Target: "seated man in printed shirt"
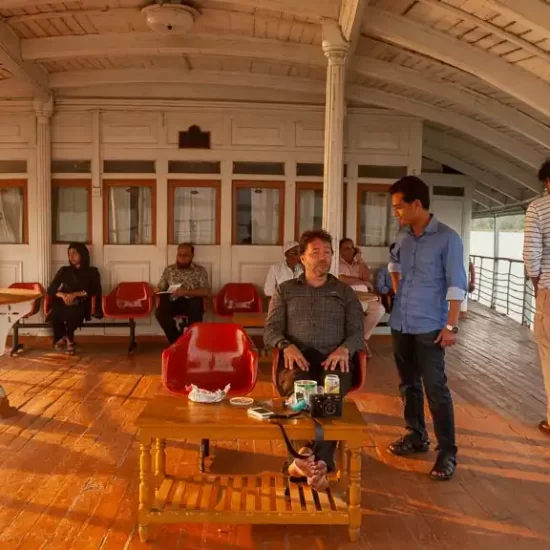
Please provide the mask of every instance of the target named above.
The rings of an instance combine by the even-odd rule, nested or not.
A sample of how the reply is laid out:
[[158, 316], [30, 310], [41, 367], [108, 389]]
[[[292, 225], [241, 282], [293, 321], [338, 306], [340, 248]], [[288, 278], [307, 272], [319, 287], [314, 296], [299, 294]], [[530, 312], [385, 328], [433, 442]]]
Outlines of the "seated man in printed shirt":
[[[353, 239], [345, 238], [340, 241], [339, 279], [343, 282], [351, 286], [354, 291], [359, 292], [367, 292], [372, 293], [373, 289], [370, 279], [370, 271], [362, 259], [360, 252], [354, 245]], [[367, 343], [376, 327], [385, 313], [385, 307], [378, 301], [369, 301], [359, 298], [365, 315], [364, 324], [364, 337], [366, 352], [369, 357], [372, 355]]]
[[187, 315], [187, 325], [202, 321], [204, 312], [203, 299], [211, 293], [206, 270], [193, 262], [194, 254], [194, 246], [189, 243], [183, 243], [178, 246], [176, 263], [166, 267], [155, 291], [160, 293], [160, 302], [154, 314], [165, 333], [170, 344], [174, 343], [181, 335], [175, 320], [176, 315]]
[[283, 252], [285, 256], [285, 260], [271, 266], [268, 272], [264, 286], [264, 294], [268, 297], [272, 297], [278, 287], [284, 282], [291, 279], [299, 277], [303, 272], [303, 267], [300, 262], [299, 249], [299, 242], [291, 241], [284, 244]]

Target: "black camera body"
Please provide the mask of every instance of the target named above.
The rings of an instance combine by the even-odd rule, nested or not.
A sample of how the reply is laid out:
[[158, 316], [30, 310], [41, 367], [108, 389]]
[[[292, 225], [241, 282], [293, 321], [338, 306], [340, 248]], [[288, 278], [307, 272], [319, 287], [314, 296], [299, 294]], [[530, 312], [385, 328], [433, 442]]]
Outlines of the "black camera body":
[[310, 398], [310, 413], [313, 418], [338, 418], [342, 416], [342, 409], [343, 401], [341, 395], [325, 394], [313, 395]]

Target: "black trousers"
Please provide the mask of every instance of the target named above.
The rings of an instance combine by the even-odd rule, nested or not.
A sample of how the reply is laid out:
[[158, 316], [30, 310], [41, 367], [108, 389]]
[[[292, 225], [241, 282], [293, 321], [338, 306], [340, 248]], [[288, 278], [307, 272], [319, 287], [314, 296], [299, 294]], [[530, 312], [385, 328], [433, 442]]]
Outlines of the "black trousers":
[[160, 296], [159, 307], [156, 309], [155, 314], [157, 320], [165, 333], [170, 344], [174, 343], [182, 335], [176, 324], [175, 319], [176, 315], [187, 315], [187, 326], [197, 322], [202, 322], [204, 311], [203, 298], [199, 297], [185, 298], [180, 298], [176, 300], [171, 300], [169, 295], [164, 294]]
[[74, 342], [74, 331], [82, 325], [87, 313], [85, 303], [68, 306], [59, 299], [55, 299], [49, 317], [52, 326], [54, 344], [62, 338], [66, 337], [70, 342]]
[[[340, 379], [340, 393], [342, 397], [346, 395], [352, 387], [358, 366], [358, 355], [354, 356], [350, 364], [350, 372], [344, 373], [338, 368], [335, 372], [325, 370], [321, 363], [328, 357], [313, 348], [302, 350], [302, 353], [309, 364], [309, 371], [304, 371], [296, 366], [292, 370], [285, 369], [284, 360], [284, 354], [280, 352], [279, 357], [277, 380], [277, 388], [280, 395], [286, 397], [290, 396], [294, 391], [294, 382], [300, 380], [315, 380], [318, 385], [324, 385], [324, 379], [327, 374], [337, 374]], [[333, 441], [324, 441], [316, 446], [316, 458], [325, 462], [329, 471], [335, 471], [334, 453], [336, 449], [337, 442]]]
[[456, 453], [454, 413], [452, 398], [447, 383], [447, 378], [445, 372], [445, 351], [439, 344], [434, 343], [440, 331], [418, 334], [407, 334], [392, 330], [392, 335], [395, 359], [400, 379], [400, 392], [404, 402], [404, 415], [407, 429], [423, 440], [427, 440], [428, 436], [425, 421], [424, 408], [423, 385], [425, 390], [434, 426], [436, 436], [440, 449], [447, 452]]

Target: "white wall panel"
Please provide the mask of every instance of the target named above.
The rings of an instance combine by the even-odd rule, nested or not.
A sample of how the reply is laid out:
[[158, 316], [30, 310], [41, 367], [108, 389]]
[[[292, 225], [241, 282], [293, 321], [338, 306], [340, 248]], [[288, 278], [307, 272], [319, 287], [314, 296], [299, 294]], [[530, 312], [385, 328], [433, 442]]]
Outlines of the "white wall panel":
[[23, 266], [23, 261], [0, 261], [0, 287], [9, 287], [12, 283], [17, 282], [22, 282]]
[[35, 128], [35, 116], [24, 114], [8, 114], [6, 115], [0, 115], [0, 145], [15, 145], [28, 144], [34, 142]]
[[158, 144], [161, 128], [161, 113], [148, 113], [146, 112], [137, 114], [131, 113], [109, 113], [101, 114], [101, 132], [103, 143], [108, 144], [134, 143], [149, 144]]
[[234, 117], [232, 120], [232, 145], [237, 146], [276, 146], [281, 147], [285, 145], [285, 123], [284, 119], [263, 116], [250, 118], [240, 117]]
[[92, 131], [92, 113], [64, 112], [57, 112], [52, 118], [52, 142], [56, 144], [66, 144], [70, 145], [79, 144], [91, 144], [93, 140]]
[[322, 148], [324, 145], [324, 124], [322, 120], [313, 122], [307, 121], [297, 121], [295, 124], [295, 143], [296, 147], [318, 147]]

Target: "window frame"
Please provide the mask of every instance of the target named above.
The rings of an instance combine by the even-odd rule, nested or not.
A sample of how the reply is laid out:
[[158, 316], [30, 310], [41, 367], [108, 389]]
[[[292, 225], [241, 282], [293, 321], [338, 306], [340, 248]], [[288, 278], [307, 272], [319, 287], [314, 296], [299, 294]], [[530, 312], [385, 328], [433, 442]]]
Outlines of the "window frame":
[[28, 180], [21, 178], [10, 178], [8, 179], [0, 179], [0, 189], [7, 188], [18, 188], [22, 189], [23, 207], [23, 225], [22, 223], [23, 230], [22, 241], [17, 243], [0, 243], [0, 246], [14, 246], [29, 245], [29, 218], [28, 195]]
[[[156, 179], [108, 179], [103, 179], [102, 193], [103, 191], [103, 244], [106, 246], [155, 246], [157, 242], [157, 183]], [[111, 188], [117, 188], [120, 187], [151, 187], [151, 220], [152, 226], [151, 243], [122, 244], [109, 243], [109, 192]]]
[[[376, 246], [378, 247], [371, 247], [360, 244], [362, 240], [361, 237], [361, 195], [365, 192], [378, 192], [376, 193], [384, 192], [388, 193], [391, 186], [391, 184], [364, 183], [358, 183], [357, 186], [356, 209], [356, 246], [363, 246], [367, 248], [382, 248], [391, 244]], [[391, 204], [389, 201], [387, 215], [388, 213], [388, 223], [392, 213]], [[385, 237], [388, 238], [389, 234]], [[389, 230], [389, 224], [387, 228]]]
[[218, 246], [221, 242], [221, 181], [217, 180], [200, 180], [178, 179], [168, 179], [168, 223], [167, 227], [168, 233], [168, 237], [167, 241], [168, 245], [176, 245], [180, 244], [173, 241], [175, 222], [174, 217], [175, 193], [177, 188], [190, 188], [194, 187], [215, 188], [215, 214], [216, 218], [215, 235], [215, 243], [210, 245], [198, 245], [201, 246]]
[[[232, 180], [232, 234], [231, 241], [233, 246], [282, 246], [284, 241], [285, 207], [285, 181]], [[242, 244], [236, 243], [237, 229], [237, 195], [238, 189], [249, 188], [277, 189], [279, 192], [279, 223], [277, 243], [269, 245]]]
[[88, 206], [87, 210], [88, 218], [87, 228], [88, 238], [84, 244], [90, 245], [93, 244], [93, 240], [92, 199], [92, 180], [83, 178], [79, 179], [68, 179], [52, 178], [51, 184], [52, 194], [52, 244], [56, 245], [69, 244], [69, 241], [58, 241], [55, 239], [56, 235], [56, 224], [57, 206], [54, 192], [57, 188], [68, 187], [66, 188], [81, 187], [86, 187], [88, 198]]

